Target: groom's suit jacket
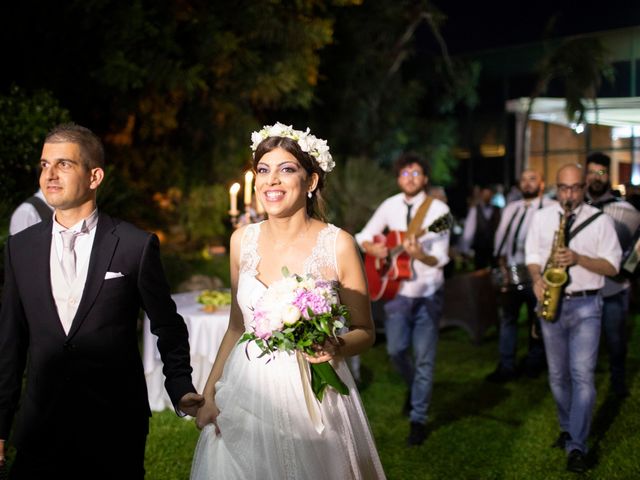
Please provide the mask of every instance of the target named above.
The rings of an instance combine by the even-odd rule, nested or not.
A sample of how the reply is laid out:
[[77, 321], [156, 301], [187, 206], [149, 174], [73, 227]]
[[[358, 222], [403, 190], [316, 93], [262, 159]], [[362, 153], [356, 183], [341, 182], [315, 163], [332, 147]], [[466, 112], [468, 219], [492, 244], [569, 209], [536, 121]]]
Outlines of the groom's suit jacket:
[[[52, 220], [45, 221], [8, 238], [5, 255], [5, 279], [0, 317], [0, 438], [8, 438], [16, 410], [14, 441], [19, 450], [37, 452], [42, 448], [69, 449], [79, 434], [86, 443], [97, 437], [107, 439], [125, 435], [147, 435], [150, 411], [142, 362], [139, 353], [137, 327], [141, 307], [148, 314], [152, 332], [158, 336], [158, 347], [163, 359], [167, 390], [175, 406], [185, 393], [195, 391], [192, 382], [187, 329], [172, 300], [161, 263], [157, 236], [100, 213], [90, 258], [87, 277], [82, 297], [68, 335], [63, 330], [51, 289], [50, 256], [52, 237]], [[67, 445], [54, 445], [63, 432]], [[21, 396], [25, 363], [27, 367], [26, 385]]]

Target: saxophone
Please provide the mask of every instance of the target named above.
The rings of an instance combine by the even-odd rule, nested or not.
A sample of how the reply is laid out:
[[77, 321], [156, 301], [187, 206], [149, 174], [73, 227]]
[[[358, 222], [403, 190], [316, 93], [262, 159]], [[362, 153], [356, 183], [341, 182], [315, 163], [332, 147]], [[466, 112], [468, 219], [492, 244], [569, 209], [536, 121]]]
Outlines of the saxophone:
[[559, 228], [555, 233], [553, 245], [542, 275], [543, 281], [545, 285], [542, 300], [538, 306], [538, 316], [548, 322], [553, 322], [556, 320], [557, 310], [563, 286], [568, 280], [568, 275], [565, 267], [558, 266], [554, 260], [556, 252], [561, 248], [565, 248], [565, 227], [569, 212], [568, 210], [561, 218]]

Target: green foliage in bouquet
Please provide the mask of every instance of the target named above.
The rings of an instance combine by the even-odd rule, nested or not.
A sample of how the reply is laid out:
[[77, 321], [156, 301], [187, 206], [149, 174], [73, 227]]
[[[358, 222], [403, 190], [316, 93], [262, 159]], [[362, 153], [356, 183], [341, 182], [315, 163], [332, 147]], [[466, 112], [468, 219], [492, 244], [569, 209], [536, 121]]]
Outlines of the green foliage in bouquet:
[[[253, 341], [261, 351], [260, 358], [278, 351], [290, 352], [297, 351], [313, 356], [317, 355], [317, 348], [328, 342], [339, 342], [338, 333], [349, 324], [350, 314], [346, 306], [339, 303], [336, 282], [315, 279], [311, 276], [303, 277], [296, 275], [290, 275], [286, 267], [282, 269], [285, 278], [275, 282], [268, 288], [255, 306], [252, 332], [245, 332], [238, 343]], [[310, 363], [312, 389], [317, 399], [321, 402], [327, 386], [333, 386], [340, 394], [349, 395], [348, 388], [339, 377], [329, 362]]]

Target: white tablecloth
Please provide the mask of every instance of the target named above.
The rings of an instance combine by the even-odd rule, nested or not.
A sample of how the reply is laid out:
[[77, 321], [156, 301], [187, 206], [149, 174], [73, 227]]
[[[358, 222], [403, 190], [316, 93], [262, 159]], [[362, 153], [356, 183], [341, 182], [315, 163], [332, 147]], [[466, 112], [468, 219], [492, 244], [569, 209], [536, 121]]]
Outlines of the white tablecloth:
[[[189, 332], [189, 337], [193, 383], [199, 393], [202, 392], [214, 361], [220, 344], [227, 328], [229, 316], [229, 307], [222, 307], [213, 313], [202, 312], [202, 305], [197, 303], [196, 298], [200, 292], [179, 293], [172, 296], [177, 306], [178, 313], [183, 316]], [[165, 378], [162, 372], [162, 364], [159, 352], [157, 348], [157, 337], [150, 332], [149, 318], [145, 316], [143, 324], [143, 363], [149, 397], [150, 406], [153, 411], [159, 411], [173, 407], [164, 387]]]

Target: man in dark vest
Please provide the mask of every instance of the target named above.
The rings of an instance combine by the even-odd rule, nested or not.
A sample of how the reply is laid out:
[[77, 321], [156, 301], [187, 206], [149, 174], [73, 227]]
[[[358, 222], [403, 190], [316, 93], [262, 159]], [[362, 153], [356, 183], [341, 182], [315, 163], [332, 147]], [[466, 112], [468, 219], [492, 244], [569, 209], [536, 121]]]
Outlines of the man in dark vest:
[[53, 217], [53, 208], [47, 203], [41, 188], [35, 194], [28, 198], [15, 209], [11, 217], [9, 231], [10, 235], [14, 235], [19, 232], [43, 220], [47, 220]]
[[490, 187], [485, 186], [481, 188], [480, 197], [477, 203], [471, 207], [466, 218], [462, 240], [462, 252], [466, 253], [473, 249], [474, 255], [474, 263], [476, 270], [490, 266], [492, 261], [494, 236], [500, 221], [501, 208], [491, 204], [491, 200], [494, 192]]
[[[626, 383], [625, 369], [627, 350], [627, 321], [630, 291], [630, 281], [623, 276], [619, 275], [614, 277], [605, 277], [605, 283], [601, 293], [603, 298], [602, 321], [602, 328], [609, 358], [610, 376], [610, 389], [618, 398], [625, 398], [629, 393]], [[610, 180], [610, 170], [611, 160], [609, 156], [601, 152], [592, 152], [586, 158], [586, 202], [608, 214], [614, 221], [615, 230], [623, 252], [628, 251], [633, 245], [632, 240], [640, 222], [640, 213], [629, 203], [613, 195]]]

